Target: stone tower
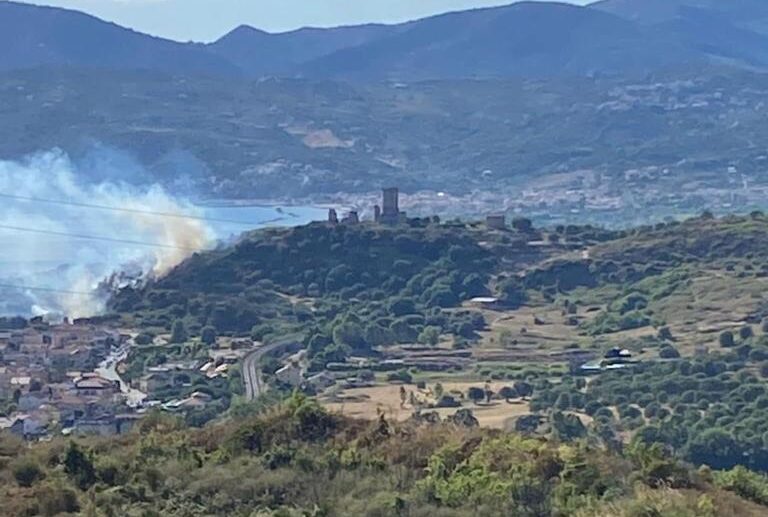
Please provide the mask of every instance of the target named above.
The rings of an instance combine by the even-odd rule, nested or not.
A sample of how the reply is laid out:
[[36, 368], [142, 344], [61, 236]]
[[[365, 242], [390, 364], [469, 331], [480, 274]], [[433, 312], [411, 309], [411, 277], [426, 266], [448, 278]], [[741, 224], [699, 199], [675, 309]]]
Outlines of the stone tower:
[[383, 203], [380, 218], [381, 223], [386, 224], [397, 224], [401, 218], [401, 213], [399, 207], [399, 190], [396, 188], [388, 188], [383, 190]]

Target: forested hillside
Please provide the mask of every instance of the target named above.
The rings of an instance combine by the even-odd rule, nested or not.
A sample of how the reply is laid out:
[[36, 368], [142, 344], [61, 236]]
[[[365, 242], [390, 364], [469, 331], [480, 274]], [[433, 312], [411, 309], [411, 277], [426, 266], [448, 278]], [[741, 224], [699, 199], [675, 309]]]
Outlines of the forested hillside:
[[173, 417], [156, 413], [145, 419], [133, 433], [120, 439], [98, 439], [85, 442], [57, 440], [28, 448], [6, 436], [0, 440], [0, 503], [8, 515], [52, 515], [73, 514], [119, 516], [157, 515], [186, 517], [218, 515], [413, 516], [511, 515], [536, 517], [552, 515], [630, 517], [658, 515], [705, 517], [724, 515], [754, 516], [765, 515], [768, 490], [767, 478], [737, 470], [726, 473], [696, 472], [668, 458], [660, 447], [633, 446], [624, 453], [608, 452], [587, 443], [569, 444], [476, 429], [471, 418], [443, 424], [389, 423], [383, 416], [376, 422], [360, 422], [328, 413], [311, 401], [296, 394], [278, 407], [255, 416], [245, 417], [199, 430], [189, 430]]
[[[557, 431], [570, 438], [594, 438], [610, 448], [631, 442], [664, 444], [670, 453], [697, 465], [725, 468], [741, 465], [768, 472], [768, 443], [761, 430], [766, 420], [768, 361], [768, 309], [762, 296], [768, 285], [768, 273], [762, 256], [768, 221], [761, 212], [746, 216], [717, 219], [707, 213], [695, 219], [618, 232], [575, 226], [539, 230], [520, 218], [508, 230], [493, 230], [480, 223], [441, 222], [436, 219], [411, 219], [407, 225], [384, 227], [370, 223], [349, 226], [318, 223], [295, 229], [261, 231], [248, 235], [233, 247], [193, 257], [166, 277], [137, 288], [123, 290], [111, 302], [127, 323], [155, 334], [169, 332], [178, 323], [197, 336], [207, 326], [222, 335], [245, 336], [268, 343], [298, 334], [307, 351], [310, 371], [317, 372], [351, 357], [378, 357], [399, 346], [413, 344], [467, 351], [476, 368], [437, 378], [521, 381], [530, 385], [530, 410], [538, 419], [508, 425], [548, 435], [564, 413], [580, 416]], [[627, 369], [605, 372], [585, 383], [591, 372], [579, 368], [588, 358], [599, 358], [611, 347], [627, 348], [637, 358]], [[499, 305], [490, 310], [469, 302], [474, 296], [496, 296]], [[389, 379], [434, 379], [415, 369]], [[555, 360], [560, 356], [565, 368], [541, 368]], [[511, 359], [484, 359], [491, 352]], [[143, 364], [147, 357], [139, 353], [131, 360]]]

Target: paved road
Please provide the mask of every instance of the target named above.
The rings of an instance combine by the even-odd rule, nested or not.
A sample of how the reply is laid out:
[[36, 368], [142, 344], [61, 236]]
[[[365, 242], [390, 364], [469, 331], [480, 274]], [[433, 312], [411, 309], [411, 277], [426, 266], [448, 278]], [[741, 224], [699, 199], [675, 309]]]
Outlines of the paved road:
[[253, 351], [244, 358], [242, 371], [245, 388], [246, 400], [254, 400], [264, 393], [268, 387], [262, 378], [259, 366], [262, 358], [266, 355], [275, 352], [279, 352], [283, 349], [289, 348], [297, 343], [297, 339], [289, 339], [263, 346]]
[[119, 364], [127, 359], [130, 347], [134, 345], [132, 338], [123, 350], [115, 351], [111, 352], [105, 360], [101, 362], [95, 372], [104, 378], [119, 383], [121, 392], [126, 396], [126, 402], [128, 406], [134, 408], [139, 407], [144, 400], [147, 399], [147, 394], [130, 387], [130, 385], [122, 379], [117, 370]]

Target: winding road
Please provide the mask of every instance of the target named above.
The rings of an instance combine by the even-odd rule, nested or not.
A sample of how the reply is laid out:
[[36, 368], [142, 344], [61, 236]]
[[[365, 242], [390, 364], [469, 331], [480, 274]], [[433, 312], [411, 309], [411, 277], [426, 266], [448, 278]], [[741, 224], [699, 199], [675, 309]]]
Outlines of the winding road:
[[260, 347], [253, 351], [244, 358], [242, 371], [245, 388], [245, 395], [247, 400], [252, 401], [256, 399], [264, 393], [268, 388], [267, 384], [262, 379], [259, 365], [263, 357], [271, 353], [280, 352], [291, 347], [296, 345], [300, 340], [292, 338]]

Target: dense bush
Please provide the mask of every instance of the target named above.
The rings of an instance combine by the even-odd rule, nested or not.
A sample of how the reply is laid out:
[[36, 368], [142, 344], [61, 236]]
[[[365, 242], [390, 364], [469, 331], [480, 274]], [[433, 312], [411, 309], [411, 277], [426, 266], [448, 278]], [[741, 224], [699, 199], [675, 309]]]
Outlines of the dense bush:
[[[551, 384], [536, 391], [533, 402], [536, 409], [555, 411], [582, 411], [575, 403], [576, 394], [583, 404], [583, 411], [615, 433], [639, 429], [635, 437], [646, 444], [662, 443], [690, 462], [720, 469], [743, 465], [754, 470], [768, 472], [768, 433], [764, 436], [760, 430], [768, 427], [768, 390], [750, 370], [746, 369], [736, 353], [722, 358], [714, 356], [692, 360], [685, 359], [673, 362], [639, 364], [628, 370], [606, 372], [595, 378], [582, 391], [575, 391], [572, 383]], [[613, 407], [619, 415], [617, 420]]]

